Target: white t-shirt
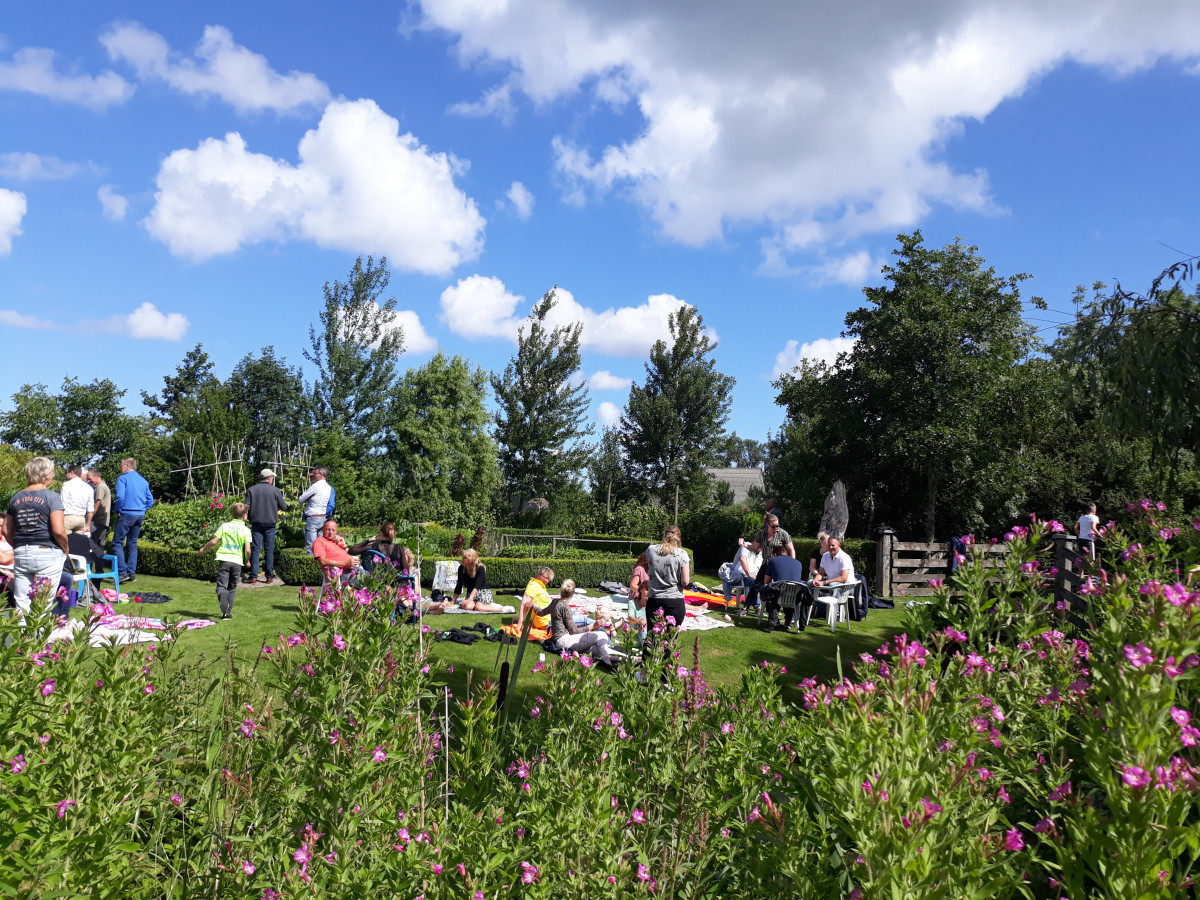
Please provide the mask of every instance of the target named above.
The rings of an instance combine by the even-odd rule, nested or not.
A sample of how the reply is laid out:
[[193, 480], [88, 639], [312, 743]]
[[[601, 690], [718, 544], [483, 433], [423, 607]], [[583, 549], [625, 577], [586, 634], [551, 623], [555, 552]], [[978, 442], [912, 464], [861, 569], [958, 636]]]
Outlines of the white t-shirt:
[[94, 490], [91, 485], [79, 478], [73, 478], [64, 482], [60, 491], [60, 495], [63, 503], [63, 513], [65, 517], [77, 516], [84, 517], [95, 510], [95, 499]]
[[[10, 553], [13, 549], [12, 547], [3, 536], [0, 536], [0, 550], [9, 551]], [[9, 564], [7, 565], [0, 565], [0, 571], [10, 576], [14, 573], [14, 564]]]
[[1085, 514], [1078, 519], [1078, 535], [1080, 539], [1089, 540], [1094, 540], [1096, 536], [1096, 530], [1099, 526], [1099, 519], [1097, 515], [1093, 514]]
[[847, 572], [847, 581], [853, 581], [855, 578], [853, 562], [843, 548], [833, 557], [828, 551], [821, 556], [820, 567], [824, 570], [827, 581], [839, 577], [843, 571]]
[[[734, 569], [733, 573], [735, 578], [742, 577], [754, 577], [762, 563], [762, 557], [761, 553], [754, 553], [747, 547], [743, 545], [740, 549], [734, 564]], [[753, 573], [750, 572], [749, 569], [753, 569]]]

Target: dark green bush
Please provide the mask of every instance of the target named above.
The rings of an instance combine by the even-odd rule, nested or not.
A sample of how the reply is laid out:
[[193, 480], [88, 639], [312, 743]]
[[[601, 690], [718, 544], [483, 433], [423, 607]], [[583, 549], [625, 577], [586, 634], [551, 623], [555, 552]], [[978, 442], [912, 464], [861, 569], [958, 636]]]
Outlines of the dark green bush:
[[216, 527], [231, 518], [229, 507], [237, 499], [233, 498], [219, 498], [211, 500], [206, 498], [175, 503], [158, 503], [146, 513], [141, 535], [144, 540], [166, 547], [196, 550], [210, 540]]
[[739, 536], [752, 540], [761, 527], [762, 514], [745, 510], [740, 507], [725, 507], [693, 511], [681, 516], [680, 525], [685, 543], [695, 551], [699, 566], [706, 570], [716, 570], [722, 563], [734, 559]]
[[169, 547], [150, 541], [140, 540], [138, 544], [138, 573], [144, 575], [185, 578], [210, 581], [215, 581], [216, 573], [215, 551], [211, 550], [203, 554], [197, 553], [195, 549], [186, 549]]

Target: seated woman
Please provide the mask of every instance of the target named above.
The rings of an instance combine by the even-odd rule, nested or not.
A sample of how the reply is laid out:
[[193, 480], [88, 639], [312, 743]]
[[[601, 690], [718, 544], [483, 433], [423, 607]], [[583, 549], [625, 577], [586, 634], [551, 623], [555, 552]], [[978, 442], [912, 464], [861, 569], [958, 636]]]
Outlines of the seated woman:
[[755, 582], [762, 560], [761, 553], [754, 552], [743, 540], [739, 540], [739, 549], [732, 563], [729, 581], [722, 578], [722, 587], [727, 606], [731, 601], [733, 588], [739, 585], [743, 586], [743, 597], [747, 596]]
[[380, 557], [386, 558], [398, 571], [404, 567], [403, 551], [407, 548], [395, 542], [395, 524], [388, 522], [381, 525], [378, 535], [374, 538], [359, 543], [349, 548], [348, 553], [355, 555], [362, 555], [371, 550], [363, 559], [363, 567], [370, 572], [381, 561]]
[[646, 555], [644, 551], [639, 557], [630, 578], [629, 587], [629, 598], [627, 607], [626, 622], [629, 627], [637, 631], [637, 638], [635, 643], [640, 646], [645, 639], [647, 622], [645, 610], [649, 595], [649, 587]]
[[551, 603], [548, 609], [552, 636], [556, 643], [564, 650], [572, 650], [582, 653], [589, 653], [600, 661], [611, 666], [615, 660], [610, 654], [612, 649], [608, 635], [598, 622], [587, 629], [581, 628], [575, 624], [574, 616], [568, 604], [575, 591], [575, 581], [566, 578], [561, 585], [559, 598]]
[[[503, 606], [493, 602], [492, 593], [487, 586], [485, 566], [479, 562], [479, 555], [476, 550], [468, 548], [462, 552], [460, 564], [457, 575], [457, 580], [451, 602], [458, 605], [463, 609], [484, 613], [503, 611]], [[468, 593], [460, 603], [459, 598], [465, 589]]]

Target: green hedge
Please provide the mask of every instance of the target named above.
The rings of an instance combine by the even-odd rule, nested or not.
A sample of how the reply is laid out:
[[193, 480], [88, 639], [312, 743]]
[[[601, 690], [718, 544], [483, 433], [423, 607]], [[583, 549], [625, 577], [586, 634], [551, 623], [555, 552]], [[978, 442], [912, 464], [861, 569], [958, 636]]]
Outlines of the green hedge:
[[215, 550], [200, 554], [193, 550], [175, 548], [149, 541], [138, 541], [138, 573], [142, 575], [185, 578], [210, 581], [216, 581], [216, 565]]
[[734, 559], [739, 536], [752, 540], [761, 527], [762, 513], [747, 512], [739, 507], [724, 507], [701, 510], [683, 514], [679, 520], [684, 542], [695, 550], [701, 567], [707, 570], [716, 570], [722, 563]]

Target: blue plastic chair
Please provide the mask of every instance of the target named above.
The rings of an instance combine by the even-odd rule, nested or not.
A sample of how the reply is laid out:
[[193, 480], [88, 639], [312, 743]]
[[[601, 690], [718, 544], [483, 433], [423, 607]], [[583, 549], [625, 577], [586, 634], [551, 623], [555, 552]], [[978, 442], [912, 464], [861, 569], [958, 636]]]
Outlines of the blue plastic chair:
[[93, 572], [88, 565], [86, 578], [89, 583], [93, 581], [102, 581], [108, 579], [112, 579], [114, 589], [119, 596], [120, 592], [119, 579], [117, 556], [110, 554], [103, 558], [110, 563], [111, 571], [107, 572]]

